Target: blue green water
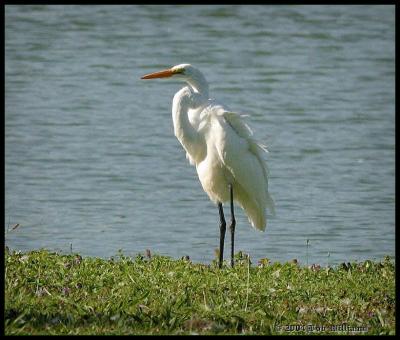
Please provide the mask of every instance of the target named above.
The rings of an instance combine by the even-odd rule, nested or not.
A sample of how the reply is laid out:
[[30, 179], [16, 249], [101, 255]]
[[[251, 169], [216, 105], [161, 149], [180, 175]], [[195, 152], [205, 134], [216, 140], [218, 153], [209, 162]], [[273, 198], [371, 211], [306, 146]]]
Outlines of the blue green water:
[[[179, 143], [174, 137], [171, 115], [172, 97], [183, 84], [159, 81], [143, 81], [138, 78], [144, 74], [182, 63], [190, 63], [202, 70], [210, 84], [210, 94], [233, 110], [251, 115], [247, 121], [260, 141], [268, 145], [270, 152], [265, 156], [270, 170], [269, 189], [276, 202], [277, 215], [270, 219], [264, 234], [252, 229], [242, 211], [237, 209], [236, 249], [249, 253], [254, 261], [266, 257], [274, 261], [297, 259], [302, 263], [332, 264], [352, 260], [379, 259], [385, 255], [394, 255], [395, 209], [395, 6], [359, 6], [92, 6], [6, 6], [5, 11], [5, 214], [6, 244], [13, 249], [29, 250], [43, 247], [64, 252], [75, 251], [88, 256], [110, 257], [121, 249], [127, 256], [148, 250], [177, 258], [188, 254], [193, 261], [210, 263], [219, 244], [218, 211], [202, 190], [194, 167], [190, 166]], [[18, 222], [19, 227], [8, 231]]]

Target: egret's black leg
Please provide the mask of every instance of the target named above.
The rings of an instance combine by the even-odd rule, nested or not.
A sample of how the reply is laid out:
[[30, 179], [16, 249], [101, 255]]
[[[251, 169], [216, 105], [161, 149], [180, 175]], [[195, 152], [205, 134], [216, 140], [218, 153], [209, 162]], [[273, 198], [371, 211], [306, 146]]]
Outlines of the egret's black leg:
[[231, 218], [230, 230], [231, 234], [231, 265], [233, 268], [234, 264], [234, 237], [236, 222], [234, 214], [233, 194], [233, 188], [232, 184], [229, 185], [230, 189], [230, 198]]
[[219, 268], [222, 268], [223, 257], [224, 245], [224, 241], [226, 229], [226, 222], [224, 216], [222, 204], [220, 201], [218, 204], [220, 220], [220, 242], [219, 261]]

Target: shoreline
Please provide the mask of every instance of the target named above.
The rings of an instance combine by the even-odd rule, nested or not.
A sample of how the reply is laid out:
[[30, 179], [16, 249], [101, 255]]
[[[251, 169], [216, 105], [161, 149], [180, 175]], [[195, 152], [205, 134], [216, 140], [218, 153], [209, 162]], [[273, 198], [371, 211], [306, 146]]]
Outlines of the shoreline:
[[303, 267], [294, 262], [280, 263], [261, 262], [250, 265], [245, 254], [236, 253], [236, 263], [234, 269], [226, 264], [221, 270], [215, 261], [208, 265], [193, 263], [186, 258], [176, 259], [147, 253], [129, 257], [121, 253], [107, 260], [93, 257], [83, 257], [78, 254], [60, 254], [42, 249], [28, 252], [9, 251], [5, 250], [5, 334], [241, 334], [395, 334], [395, 262], [387, 256], [381, 261], [356, 262], [330, 267], [313, 266]]

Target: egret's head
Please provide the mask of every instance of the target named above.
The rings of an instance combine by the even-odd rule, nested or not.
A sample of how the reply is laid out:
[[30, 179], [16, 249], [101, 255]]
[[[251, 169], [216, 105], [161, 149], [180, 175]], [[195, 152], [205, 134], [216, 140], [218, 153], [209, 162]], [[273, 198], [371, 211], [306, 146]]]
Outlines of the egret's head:
[[190, 78], [193, 74], [198, 73], [199, 73], [199, 71], [189, 64], [179, 64], [168, 69], [148, 74], [141, 77], [141, 79], [167, 78], [172, 77], [172, 78], [185, 80], [185, 78]]
[[141, 77], [141, 79], [169, 78], [170, 78], [186, 82], [191, 86], [198, 92], [202, 92], [208, 95], [208, 84], [203, 75], [198, 69], [189, 64], [179, 64], [168, 69], [148, 74]]
[[174, 78], [184, 80], [192, 78], [196, 78], [201, 72], [191, 65], [189, 64], [181, 64], [174, 66], [170, 69], [174, 72]]

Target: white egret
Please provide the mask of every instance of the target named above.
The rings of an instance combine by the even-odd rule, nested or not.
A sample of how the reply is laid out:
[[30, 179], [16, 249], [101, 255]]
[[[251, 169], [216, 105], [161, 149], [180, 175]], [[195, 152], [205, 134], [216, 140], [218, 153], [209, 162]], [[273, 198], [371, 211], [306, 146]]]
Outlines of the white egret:
[[222, 203], [230, 201], [231, 219], [230, 223], [231, 241], [231, 266], [234, 266], [234, 235], [236, 223], [234, 213], [234, 200], [238, 203], [244, 210], [252, 226], [259, 230], [264, 231], [266, 227], [266, 207], [274, 214], [274, 202], [268, 191], [268, 173], [266, 164], [262, 157], [262, 152], [267, 151], [265, 146], [259, 143], [253, 138], [251, 129], [242, 120], [242, 115], [229, 111], [209, 97], [209, 86], [203, 74], [197, 69], [189, 64], [180, 64], [168, 69], [145, 75], [140, 79], [170, 78], [185, 82], [188, 84], [174, 95], [172, 107], [172, 115], [175, 135], [186, 151], [186, 156], [192, 165], [196, 166], [199, 179], [204, 190], [212, 201], [218, 206], [220, 221], [220, 238], [219, 267], [222, 267], [226, 223]]

